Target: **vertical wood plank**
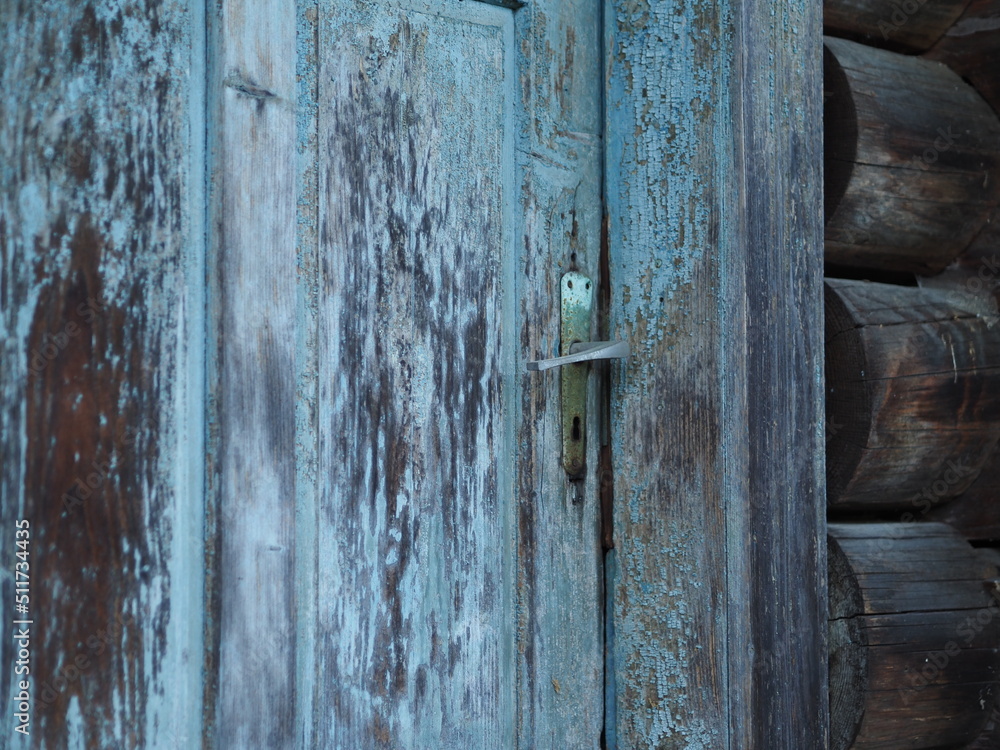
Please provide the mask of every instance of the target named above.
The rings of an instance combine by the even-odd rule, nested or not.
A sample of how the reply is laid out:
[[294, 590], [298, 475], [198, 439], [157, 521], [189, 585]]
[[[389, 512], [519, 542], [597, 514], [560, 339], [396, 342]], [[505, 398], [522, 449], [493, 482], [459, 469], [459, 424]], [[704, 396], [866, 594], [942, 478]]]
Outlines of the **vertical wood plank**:
[[[729, 624], [730, 640], [741, 647], [731, 665], [731, 688], [745, 709], [731, 719], [733, 748], [826, 747], [828, 732], [827, 627], [822, 621], [827, 611], [823, 378], [823, 298], [821, 249], [823, 236], [821, 10], [815, 3], [791, 2], [777, 7], [763, 0], [739, 4], [734, 40], [737, 65], [731, 97], [737, 102], [735, 136], [739, 208], [734, 249], [739, 253], [746, 290], [747, 329], [726, 326], [726, 345], [746, 339], [746, 359], [734, 362], [730, 376], [736, 383], [745, 361], [746, 415], [743, 422], [750, 458], [746, 491], [734, 483], [727, 514], [745, 518], [744, 535], [729, 538], [729, 559], [746, 557], [746, 567], [730, 562], [729, 597], [736, 602]], [[738, 282], [721, 299], [723, 315], [730, 301], [738, 300]], [[737, 568], [747, 571], [745, 580], [736, 575]], [[745, 641], [733, 639], [731, 634], [744, 634]]]
[[210, 20], [214, 55], [210, 65], [209, 87], [215, 135], [212, 174], [213, 285], [215, 450], [216, 532], [218, 540], [212, 586], [217, 657], [209, 696], [216, 706], [211, 740], [219, 747], [293, 747], [299, 728], [295, 720], [296, 672], [296, 591], [295, 554], [297, 338], [296, 231], [297, 221], [296, 8], [284, 0], [256, 3], [226, 0], [217, 6]]
[[509, 10], [473, 3], [330, 3], [320, 5], [318, 98], [319, 186], [319, 511], [317, 607], [317, 690], [331, 709], [317, 719], [316, 742], [325, 747], [513, 746], [514, 738], [513, 538], [511, 396], [502, 377], [512, 371], [512, 171], [513, 18]]
[[[523, 362], [559, 354], [560, 278], [569, 269], [585, 273], [596, 285], [600, 279], [602, 135], [601, 81], [602, 59], [600, 3], [588, 0], [579, 2], [532, 2], [515, 13], [520, 87], [517, 120], [520, 181], [518, 207], [523, 212], [522, 239], [517, 242], [519, 367], [520, 390], [516, 500], [517, 504], [518, 747], [598, 748], [603, 726], [604, 659], [603, 580], [599, 506], [600, 468], [597, 458], [602, 438], [603, 405], [597, 398], [606, 368], [592, 367], [587, 430], [588, 447], [586, 480], [570, 484], [561, 463], [560, 372], [524, 373]], [[598, 321], [595, 315], [592, 335], [598, 336]]]
[[10, 713], [4, 715], [4, 747], [170, 747], [195, 745], [200, 741], [202, 612], [201, 561], [202, 396], [201, 373], [203, 115], [200, 88], [202, 10], [199, 4], [140, 3], [125, 8], [113, 3], [7, 2], [0, 7], [0, 151], [0, 284], [3, 361], [0, 373], [2, 475], [0, 513], [3, 644], [0, 648], [0, 697], [8, 712], [16, 692], [10, 624], [13, 619], [14, 519], [31, 521], [30, 741], [14, 733]]
[[613, 332], [631, 340], [635, 357], [617, 369], [613, 395], [613, 451], [616, 460], [613, 607], [617, 742], [618, 747], [755, 748], [824, 746], [827, 732], [824, 636], [825, 578], [821, 420], [820, 8], [804, 3], [655, 3], [614, 0], [607, 5], [609, 50], [607, 179]]

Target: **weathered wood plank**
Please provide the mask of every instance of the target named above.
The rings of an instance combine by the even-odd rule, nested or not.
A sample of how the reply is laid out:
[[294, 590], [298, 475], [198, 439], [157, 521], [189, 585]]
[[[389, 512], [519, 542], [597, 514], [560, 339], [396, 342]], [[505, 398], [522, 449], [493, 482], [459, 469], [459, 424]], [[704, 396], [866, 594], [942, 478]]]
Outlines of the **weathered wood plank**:
[[614, 524], [616, 567], [613, 614], [618, 747], [715, 748], [823, 747], [826, 741], [825, 617], [826, 605], [821, 437], [821, 259], [819, 7], [811, 3], [657, 4], [621, 1], [608, 4], [609, 57], [607, 187], [614, 335], [631, 340], [635, 357], [615, 370], [613, 397], [613, 448], [616, 465]]
[[296, 17], [294, 4], [281, 0], [259, 3], [226, 0], [213, 9], [211, 20], [213, 56], [209, 79], [214, 141], [212, 224], [212, 315], [214, 342], [212, 377], [215, 430], [214, 482], [216, 554], [211, 583], [215, 646], [209, 684], [211, 741], [218, 747], [294, 747], [300, 728], [296, 719], [296, 569], [295, 564], [297, 339], [296, 230], [297, 223], [296, 120]]
[[[604, 594], [600, 532], [599, 491], [602, 479], [597, 457], [602, 440], [607, 441], [603, 403], [606, 368], [592, 368], [587, 430], [588, 450], [585, 480], [569, 483], [561, 464], [560, 387], [558, 372], [525, 374], [522, 362], [559, 353], [559, 277], [571, 269], [602, 283], [599, 261], [601, 246], [603, 145], [601, 7], [595, 0], [531, 2], [514, 15], [519, 85], [515, 118], [518, 147], [518, 177], [522, 240], [517, 242], [518, 296], [517, 304], [518, 364], [514, 377], [520, 379], [517, 469], [515, 492], [517, 512], [518, 747], [599, 748], [604, 719]], [[592, 330], [596, 339], [599, 321], [594, 319]]]
[[[0, 508], [3, 644], [0, 660], [4, 747], [173, 747], [198, 745], [201, 720], [203, 395], [201, 391], [203, 146], [201, 8], [156, 2], [132, 4], [54, 2], [4, 2], [0, 8], [0, 151], [4, 155], [0, 184], [0, 332], [4, 348], [0, 379], [2, 475]], [[14, 704], [11, 623], [13, 619], [14, 520], [30, 521], [30, 740], [14, 733], [10, 709]]]

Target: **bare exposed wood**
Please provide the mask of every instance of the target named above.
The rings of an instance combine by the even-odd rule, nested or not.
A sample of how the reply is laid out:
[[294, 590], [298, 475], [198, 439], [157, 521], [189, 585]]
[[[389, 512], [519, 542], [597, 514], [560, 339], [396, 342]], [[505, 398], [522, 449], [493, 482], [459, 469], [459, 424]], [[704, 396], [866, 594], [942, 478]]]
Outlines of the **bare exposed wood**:
[[823, 20], [825, 33], [840, 37], [845, 37], [865, 44], [903, 52], [922, 52], [930, 48], [955, 22], [969, 4], [968, 0], [824, 0]]
[[829, 541], [831, 749], [836, 750], [961, 747], [978, 737], [990, 716], [1000, 670], [996, 645], [1000, 640], [1000, 604], [987, 593], [984, 583], [997, 577], [998, 569], [945, 524], [904, 524], [831, 524]]
[[[148, 3], [8, 2], [0, 4], [0, 153], [4, 154], [0, 185], [0, 334], [4, 347], [0, 377], [0, 466], [0, 557], [2, 564], [0, 698], [4, 708], [2, 746], [123, 748], [196, 746], [200, 743], [202, 610], [202, 431], [199, 341], [202, 335], [202, 117], [198, 85], [202, 72], [198, 3], [186, 7], [153, 1]], [[15, 518], [30, 522], [29, 673], [16, 675], [11, 644], [14, 596]], [[30, 680], [29, 738], [14, 731], [15, 681]]]
[[607, 14], [609, 48], [607, 190], [612, 287], [610, 335], [630, 340], [634, 356], [615, 368], [612, 415], [615, 476], [612, 625], [616, 712], [611, 723], [619, 748], [818, 748], [826, 745], [825, 627], [825, 556], [820, 423], [821, 416], [819, 119], [820, 113], [819, 6], [815, 3], [664, 5], [615, 1]]
[[956, 298], [936, 290], [854, 281], [828, 279], [826, 285], [827, 491], [830, 509], [877, 510], [895, 509], [918, 516], [938, 504], [963, 492], [973, 481], [1000, 438], [1000, 330], [995, 319], [957, 306]]
[[215, 254], [213, 261], [214, 386], [218, 556], [213, 574], [216, 653], [209, 685], [214, 715], [209, 717], [212, 741], [219, 747], [294, 748], [301, 725], [296, 721], [296, 550], [295, 546], [297, 357], [296, 352], [296, 184], [296, 48], [294, 3], [278, 0], [262, 3], [227, 1], [217, 6], [212, 17], [214, 58], [208, 83], [215, 124], [212, 221]]
[[825, 256], [829, 262], [866, 268], [935, 273], [953, 261], [977, 235], [1000, 200], [1000, 120], [976, 92], [945, 66], [839, 39], [825, 39], [825, 185], [826, 207]]
[[955, 499], [945, 503], [934, 505], [927, 513], [926, 519], [947, 523], [955, 528], [966, 538], [972, 540], [1000, 540], [1000, 444], [998, 444], [984, 464], [982, 470], [971, 484]]
[[926, 54], [927, 58], [943, 62], [972, 84], [975, 88], [993, 107], [995, 111], [1000, 112], [1000, 76], [996, 75], [1000, 67], [1000, 0], [972, 0], [958, 19]]

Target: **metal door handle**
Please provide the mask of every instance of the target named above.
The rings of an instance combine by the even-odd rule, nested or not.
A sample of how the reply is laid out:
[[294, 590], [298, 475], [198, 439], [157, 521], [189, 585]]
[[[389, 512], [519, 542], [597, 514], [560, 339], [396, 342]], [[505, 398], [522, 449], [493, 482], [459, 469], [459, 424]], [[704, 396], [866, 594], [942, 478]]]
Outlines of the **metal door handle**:
[[560, 357], [527, 362], [527, 371], [541, 371], [561, 366], [561, 414], [563, 453], [562, 457], [564, 469], [571, 480], [580, 478], [585, 474], [587, 384], [591, 361], [627, 357], [630, 351], [628, 343], [621, 341], [590, 341], [593, 300], [593, 285], [589, 277], [571, 270], [562, 276], [560, 287], [561, 296]]
[[527, 362], [527, 371], [541, 371], [565, 365], [597, 360], [606, 360], [627, 357], [630, 353], [629, 343], [622, 341], [603, 341], [601, 342], [580, 342], [574, 343], [569, 347], [570, 355], [541, 360]]

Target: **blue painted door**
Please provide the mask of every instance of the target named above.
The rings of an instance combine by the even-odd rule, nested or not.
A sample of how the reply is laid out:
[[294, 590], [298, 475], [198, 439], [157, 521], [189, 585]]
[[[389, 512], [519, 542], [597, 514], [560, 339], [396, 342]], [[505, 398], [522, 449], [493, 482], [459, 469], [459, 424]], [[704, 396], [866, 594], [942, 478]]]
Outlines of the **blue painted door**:
[[[598, 2], [542, 0], [525, 5], [454, 0], [327, 1], [305, 8], [275, 1], [267, 14], [228, 3], [221, 17], [224, 139], [221, 194], [224, 247], [235, 248], [220, 266], [221, 355], [219, 637], [217, 737], [222, 746], [440, 748], [599, 747], [603, 725], [604, 651], [602, 556], [596, 466], [602, 434], [597, 378], [592, 378], [587, 478], [570, 482], [562, 466], [559, 372], [527, 373], [526, 361], [559, 354], [559, 278], [572, 269], [598, 279], [601, 223], [601, 39]], [[276, 192], [245, 199], [262, 180], [278, 180]], [[274, 706], [275, 690], [295, 697]], [[234, 404], [265, 403], [243, 414]], [[284, 363], [268, 373], [261, 360]]]

